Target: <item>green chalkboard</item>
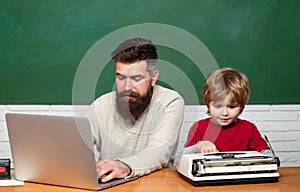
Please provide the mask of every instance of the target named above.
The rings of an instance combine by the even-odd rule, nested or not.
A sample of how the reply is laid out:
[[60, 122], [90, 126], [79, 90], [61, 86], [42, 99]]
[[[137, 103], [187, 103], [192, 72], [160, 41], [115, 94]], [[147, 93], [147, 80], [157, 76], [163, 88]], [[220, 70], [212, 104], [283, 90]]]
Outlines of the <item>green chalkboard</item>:
[[[89, 95], [84, 99], [79, 99], [75, 103], [88, 104], [96, 97], [114, 89], [114, 67], [113, 62], [109, 60], [109, 53], [121, 40], [127, 37], [138, 35], [151, 38], [158, 47], [161, 71], [159, 84], [178, 90], [184, 97], [186, 104], [201, 104], [201, 88], [207, 72], [217, 67], [233, 67], [245, 73], [249, 78], [251, 91], [250, 104], [300, 104], [300, 66], [299, 61], [300, 39], [300, 1], [296, 0], [189, 0], [185, 1], [179, 0], [116, 0], [112, 1], [102, 0], [0, 0], [0, 33], [1, 37], [0, 76], [0, 104], [70, 104], [74, 103], [74, 93], [81, 91], [82, 96]], [[103, 66], [100, 70], [96, 65]], [[202, 42], [202, 49], [198, 44]]]

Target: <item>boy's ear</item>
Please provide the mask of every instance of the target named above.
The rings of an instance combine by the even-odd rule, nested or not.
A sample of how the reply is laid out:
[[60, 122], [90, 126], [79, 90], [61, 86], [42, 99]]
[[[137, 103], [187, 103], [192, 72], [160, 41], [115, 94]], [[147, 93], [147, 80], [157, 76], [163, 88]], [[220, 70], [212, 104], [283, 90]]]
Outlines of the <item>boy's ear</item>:
[[244, 108], [244, 106], [242, 107], [241, 105], [241, 109], [239, 115], [243, 112]]
[[207, 115], [211, 116], [209, 115], [212, 115], [210, 113], [210, 109], [208, 104], [207, 106]]

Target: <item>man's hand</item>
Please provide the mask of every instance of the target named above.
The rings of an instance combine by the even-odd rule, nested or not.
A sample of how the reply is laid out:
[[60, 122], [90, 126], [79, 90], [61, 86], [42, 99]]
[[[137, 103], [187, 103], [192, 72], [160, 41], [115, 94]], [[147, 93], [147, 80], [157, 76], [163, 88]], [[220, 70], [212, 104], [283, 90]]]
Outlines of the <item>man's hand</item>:
[[217, 148], [216, 147], [212, 142], [208, 141], [199, 141], [197, 144], [196, 152], [199, 153], [205, 153], [218, 152]]
[[96, 166], [98, 177], [99, 178], [106, 174], [109, 174], [101, 179], [102, 182], [106, 182], [114, 178], [123, 178], [127, 176], [131, 173], [131, 168], [127, 165], [124, 163], [120, 161], [109, 159], [104, 159], [102, 160], [101, 160], [96, 163]]

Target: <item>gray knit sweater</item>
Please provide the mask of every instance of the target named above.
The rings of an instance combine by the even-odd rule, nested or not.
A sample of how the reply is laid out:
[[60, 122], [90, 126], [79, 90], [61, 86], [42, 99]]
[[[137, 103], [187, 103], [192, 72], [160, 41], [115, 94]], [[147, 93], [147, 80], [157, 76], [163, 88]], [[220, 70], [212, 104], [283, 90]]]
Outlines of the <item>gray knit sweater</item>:
[[184, 106], [184, 101], [178, 93], [172, 90], [155, 85], [153, 90], [153, 94], [150, 105], [134, 125], [124, 119], [116, 112], [115, 101], [116, 95], [115, 91], [106, 94], [95, 100], [84, 114], [91, 121], [93, 138], [97, 149], [100, 153], [100, 158], [106, 158], [117, 159], [124, 162], [131, 167], [132, 171], [131, 176], [141, 176], [161, 168], [174, 166], [174, 159], [180, 130], [182, 121]]

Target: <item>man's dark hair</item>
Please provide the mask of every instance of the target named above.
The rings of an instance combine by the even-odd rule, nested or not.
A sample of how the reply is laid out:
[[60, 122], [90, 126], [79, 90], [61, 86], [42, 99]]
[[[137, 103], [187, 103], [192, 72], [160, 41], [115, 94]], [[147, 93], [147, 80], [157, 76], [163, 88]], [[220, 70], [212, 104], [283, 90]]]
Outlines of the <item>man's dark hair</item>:
[[124, 41], [120, 44], [111, 54], [112, 59], [116, 62], [131, 63], [137, 62], [139, 61], [146, 60], [147, 64], [147, 70], [151, 75], [156, 70], [157, 66], [156, 67], [158, 57], [157, 50], [155, 46], [152, 42], [153, 41], [142, 38], [135, 38]]

